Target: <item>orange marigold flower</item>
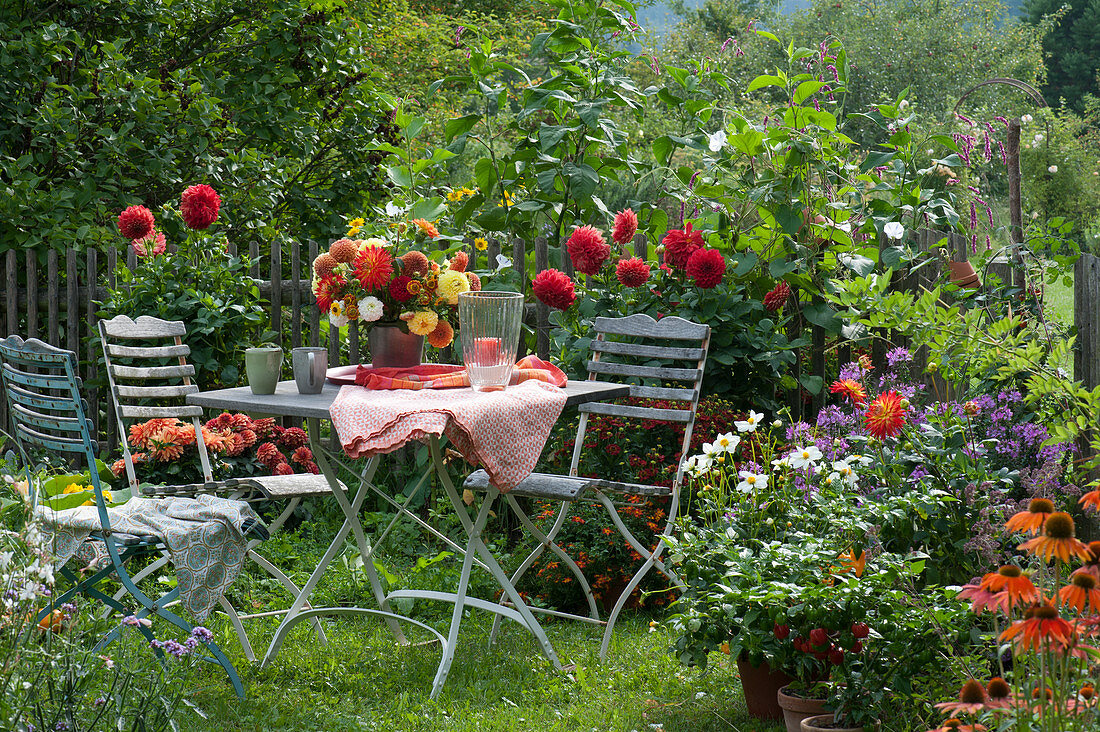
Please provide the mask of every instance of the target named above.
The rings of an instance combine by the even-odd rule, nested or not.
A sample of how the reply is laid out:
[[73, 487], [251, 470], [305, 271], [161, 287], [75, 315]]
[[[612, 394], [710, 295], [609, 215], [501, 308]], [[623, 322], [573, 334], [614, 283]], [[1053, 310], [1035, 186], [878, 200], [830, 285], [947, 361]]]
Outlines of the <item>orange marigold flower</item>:
[[868, 433], [879, 440], [896, 436], [906, 424], [905, 413], [901, 395], [896, 391], [892, 390], [882, 394], [873, 401], [867, 410], [865, 416], [865, 425]]
[[1010, 532], [1025, 531], [1034, 535], [1040, 532], [1048, 516], [1054, 512], [1054, 505], [1051, 500], [1044, 498], [1036, 498], [1031, 500], [1026, 511], [1022, 511], [1012, 516], [1006, 523], [1005, 528]]
[[859, 406], [865, 404], [867, 396], [863, 385], [857, 381], [850, 379], [842, 379], [834, 382], [830, 387], [830, 393], [840, 394], [847, 399], [853, 404]]
[[1093, 613], [1100, 612], [1100, 592], [1097, 588], [1097, 579], [1090, 574], [1077, 572], [1070, 577], [1070, 583], [1059, 590], [1059, 598], [1065, 606], [1073, 608], [1079, 613], [1084, 613], [1086, 606], [1091, 606]]
[[1028, 576], [1022, 573], [1021, 569], [1014, 565], [1004, 565], [997, 572], [985, 574], [980, 584], [981, 589], [994, 593], [1005, 593], [1008, 599], [1008, 609], [1019, 603], [1032, 603], [1039, 599], [1039, 591], [1034, 585]]
[[1020, 650], [1032, 649], [1038, 652], [1053, 644], [1063, 647], [1070, 645], [1074, 638], [1073, 628], [1065, 619], [1061, 618], [1056, 608], [1046, 602], [1028, 608], [1024, 619], [1015, 622], [1000, 634], [999, 639], [1003, 641], [1013, 641]]
[[1065, 512], [1054, 512], [1048, 517], [1043, 528], [1043, 534], [1025, 542], [1018, 547], [1021, 550], [1031, 552], [1049, 562], [1055, 557], [1064, 562], [1069, 562], [1071, 557], [1076, 556], [1084, 560], [1088, 560], [1090, 556], [1089, 548], [1083, 543], [1075, 538], [1075, 526], [1073, 518]]

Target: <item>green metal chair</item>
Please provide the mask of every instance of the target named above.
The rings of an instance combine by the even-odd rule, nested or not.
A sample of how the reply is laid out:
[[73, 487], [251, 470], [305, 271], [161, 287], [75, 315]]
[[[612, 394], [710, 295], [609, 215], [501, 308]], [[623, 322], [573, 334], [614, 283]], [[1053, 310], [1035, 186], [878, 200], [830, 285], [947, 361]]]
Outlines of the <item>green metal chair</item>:
[[[83, 579], [66, 566], [60, 572], [73, 586], [54, 599], [54, 607], [79, 595], [98, 600], [125, 617], [133, 615], [140, 619], [155, 616], [163, 619], [188, 633], [195, 627], [166, 608], [178, 598], [179, 589], [175, 588], [153, 599], [140, 589], [125, 566], [127, 561], [137, 555], [163, 553], [167, 548], [158, 537], [126, 534], [113, 531], [95, 463], [97, 444], [91, 437], [91, 422], [86, 415], [86, 406], [80, 395], [81, 381], [77, 375], [76, 353], [54, 347], [36, 339], [25, 340], [13, 334], [0, 342], [0, 375], [8, 403], [12, 435], [26, 457], [43, 450], [88, 466], [101, 530], [92, 534], [91, 541], [99, 542], [108, 558], [106, 565]], [[206, 660], [216, 663], [225, 670], [238, 696], [244, 698], [244, 690], [234, 666], [215, 644], [208, 642]], [[125, 594], [117, 599], [98, 587], [109, 578], [121, 584]], [[117, 638], [123, 627], [121, 623], [97, 643], [96, 652]], [[150, 642], [154, 639], [151, 631], [141, 623], [137, 627]], [[37, 502], [33, 481], [29, 481], [32, 505]], [[139, 606], [136, 611], [122, 602], [128, 598]], [[36, 620], [43, 620], [52, 610], [46, 607]]]

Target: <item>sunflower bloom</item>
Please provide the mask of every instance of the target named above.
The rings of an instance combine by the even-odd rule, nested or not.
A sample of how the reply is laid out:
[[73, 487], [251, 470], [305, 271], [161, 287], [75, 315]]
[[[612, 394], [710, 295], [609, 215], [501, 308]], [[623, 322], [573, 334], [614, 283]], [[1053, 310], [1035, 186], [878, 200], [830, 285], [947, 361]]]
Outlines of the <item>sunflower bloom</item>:
[[882, 394], [872, 402], [865, 415], [865, 424], [868, 434], [880, 440], [898, 435], [906, 423], [905, 414], [905, 409], [901, 395], [897, 392], [892, 390]]
[[1073, 627], [1059, 615], [1057, 609], [1046, 602], [1028, 608], [1024, 619], [1016, 621], [998, 636], [1001, 641], [1013, 641], [1021, 651], [1031, 649], [1037, 652], [1053, 644], [1063, 647], [1070, 645], [1074, 638]]
[[1071, 557], [1075, 556], [1087, 561], [1091, 555], [1087, 546], [1075, 538], [1075, 525], [1071, 516], [1064, 512], [1055, 512], [1050, 515], [1045, 522], [1042, 535], [1029, 540], [1017, 547], [1021, 550], [1031, 552], [1049, 562], [1055, 557], [1064, 562], [1069, 562]]
[[1034, 535], [1039, 533], [1048, 517], [1054, 512], [1054, 505], [1051, 500], [1044, 498], [1036, 498], [1031, 500], [1026, 511], [1022, 511], [1014, 515], [1006, 522], [1005, 529], [1010, 532], [1027, 532]]

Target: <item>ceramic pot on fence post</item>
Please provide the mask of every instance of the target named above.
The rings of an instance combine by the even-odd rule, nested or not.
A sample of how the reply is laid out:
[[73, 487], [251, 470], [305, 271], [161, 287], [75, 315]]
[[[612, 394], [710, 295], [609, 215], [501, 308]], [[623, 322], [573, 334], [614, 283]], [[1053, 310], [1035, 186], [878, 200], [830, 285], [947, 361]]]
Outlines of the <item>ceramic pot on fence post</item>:
[[374, 368], [408, 368], [420, 365], [422, 360], [424, 337], [404, 332], [397, 326], [388, 326], [376, 325], [370, 329], [368, 336], [368, 345], [371, 356], [371, 363]]
[[794, 680], [781, 670], [772, 670], [766, 662], [754, 667], [746, 655], [737, 658], [737, 665], [749, 715], [762, 719], [779, 720], [783, 718], [783, 712], [778, 702], [778, 690], [790, 683]]
[[801, 732], [801, 720], [826, 713], [826, 700], [801, 696], [791, 693], [790, 687], [784, 687], [777, 692], [777, 701], [782, 710], [787, 732]]
[[282, 348], [277, 347], [256, 347], [246, 349], [245, 354], [246, 377], [253, 394], [262, 395], [273, 394], [280, 377], [283, 358]]

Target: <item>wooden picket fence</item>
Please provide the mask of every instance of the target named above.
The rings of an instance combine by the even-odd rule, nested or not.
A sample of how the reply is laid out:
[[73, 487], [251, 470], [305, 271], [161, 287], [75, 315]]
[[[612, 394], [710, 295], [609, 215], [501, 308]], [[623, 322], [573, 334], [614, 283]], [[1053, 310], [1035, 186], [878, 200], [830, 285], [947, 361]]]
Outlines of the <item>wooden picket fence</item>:
[[[36, 252], [6, 251], [0, 258], [4, 271], [4, 287], [0, 294], [7, 333], [38, 338], [79, 353], [90, 415], [103, 446], [117, 445], [117, 429], [107, 393], [97, 388], [100, 358], [95, 345], [98, 303], [107, 299], [109, 289], [116, 288], [120, 260], [132, 268], [137, 264], [133, 250], [49, 250], [43, 267]], [[358, 362], [364, 350], [357, 330], [351, 329], [343, 345], [336, 329], [323, 329], [310, 287], [310, 264], [320, 251], [317, 242], [294, 242], [285, 251], [277, 247], [262, 253], [256, 241], [249, 246], [250, 272], [269, 308], [271, 330], [279, 334], [283, 348], [327, 345], [331, 363], [339, 363], [341, 350], [352, 364]], [[1100, 319], [1092, 316], [1100, 295], [1100, 259], [1083, 254], [1076, 271], [1076, 320], [1079, 332], [1075, 371], [1090, 387], [1100, 382]], [[550, 247], [543, 236], [529, 242], [521, 239], [505, 242], [489, 238], [487, 251], [479, 251], [470, 240], [464, 247], [470, 257], [470, 269], [497, 269], [497, 255], [505, 254], [530, 295], [530, 279], [526, 267], [531, 253], [536, 273], [550, 267]], [[850, 346], [816, 326], [810, 326], [809, 356], [796, 369], [795, 376], [815, 375], [827, 378], [827, 367], [832, 351], [841, 365], [852, 358]], [[965, 236], [929, 231], [911, 232], [912, 243], [924, 250], [945, 249], [950, 260], [965, 261], [969, 243]], [[550, 343], [549, 309], [538, 302], [528, 307], [525, 320], [535, 333], [535, 352], [546, 358]], [[802, 389], [794, 389], [785, 397], [794, 417], [813, 415], [824, 404], [825, 392], [809, 399]], [[906, 278], [898, 278], [894, 286], [909, 289], [930, 285], [940, 274], [935, 263]], [[888, 343], [877, 339], [871, 355], [878, 368], [884, 366]], [[633, 244], [634, 254], [645, 259], [650, 254], [646, 237], [639, 234]], [[1004, 282], [1010, 279], [1008, 267], [994, 265]], [[573, 273], [567, 256], [558, 266], [572, 277]], [[793, 339], [803, 334], [796, 323], [787, 334]], [[4, 400], [0, 399], [0, 423], [6, 424]], [[893, 345], [905, 345], [900, 339], [893, 339]]]

